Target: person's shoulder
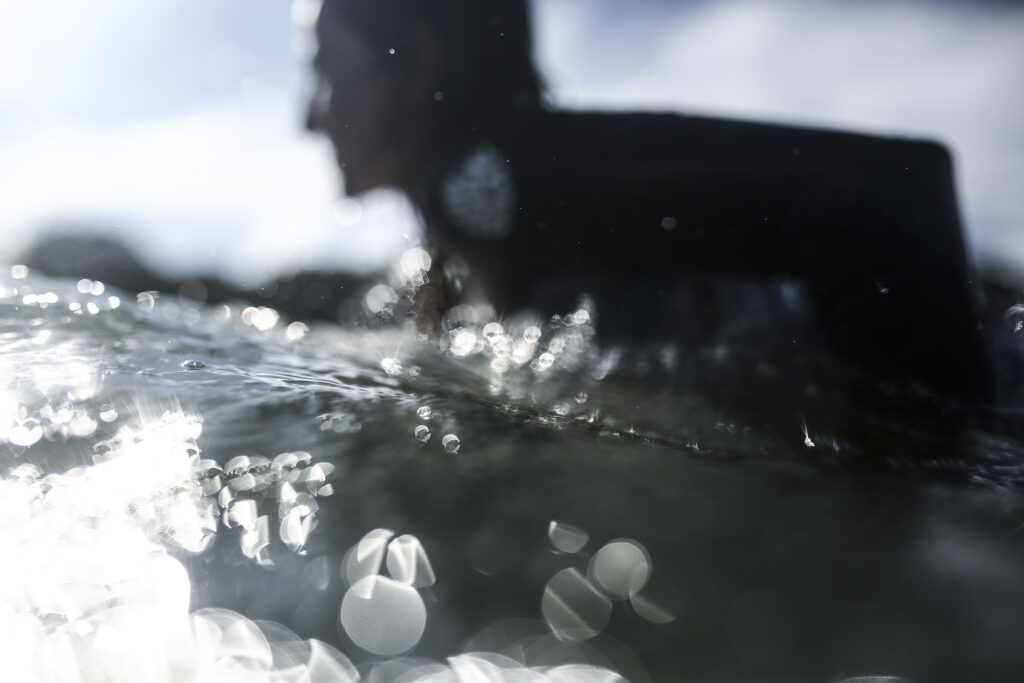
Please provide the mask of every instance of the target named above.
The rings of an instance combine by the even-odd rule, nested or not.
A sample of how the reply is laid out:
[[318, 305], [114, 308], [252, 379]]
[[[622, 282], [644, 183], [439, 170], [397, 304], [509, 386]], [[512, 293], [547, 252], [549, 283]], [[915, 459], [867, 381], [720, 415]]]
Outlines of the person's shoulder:
[[508, 129], [506, 146], [522, 155], [550, 156], [557, 153], [583, 157], [678, 156], [774, 156], [847, 158], [851, 161], [868, 161], [889, 157], [894, 161], [947, 167], [952, 163], [949, 148], [939, 141], [923, 138], [887, 135], [863, 130], [845, 130], [838, 127], [751, 120], [724, 116], [710, 116], [668, 111], [627, 111], [539, 110], [517, 118]]

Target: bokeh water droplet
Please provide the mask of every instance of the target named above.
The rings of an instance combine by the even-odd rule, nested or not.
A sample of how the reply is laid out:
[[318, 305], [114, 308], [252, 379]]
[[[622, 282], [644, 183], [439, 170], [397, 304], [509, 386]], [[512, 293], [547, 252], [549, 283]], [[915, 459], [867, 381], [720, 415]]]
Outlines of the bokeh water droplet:
[[43, 430], [38, 421], [30, 419], [22, 422], [9, 429], [7, 433], [7, 440], [12, 444], [18, 446], [27, 447], [32, 445], [39, 441], [43, 434]]
[[465, 357], [472, 353], [476, 347], [477, 341], [477, 337], [472, 331], [466, 330], [459, 330], [453, 336], [449, 349], [454, 356], [459, 357]]
[[586, 640], [595, 636], [607, 625], [611, 615], [612, 605], [610, 600], [576, 569], [568, 567], [554, 575], [545, 587], [541, 603], [541, 613], [554, 634], [561, 640], [577, 641]]
[[379, 656], [395, 656], [410, 650], [417, 645], [424, 632], [426, 624], [426, 608], [422, 598], [414, 588], [389, 578], [374, 575], [365, 577], [352, 585], [343, 598], [340, 611], [340, 622], [345, 632], [358, 647]]
[[346, 584], [351, 586], [366, 577], [378, 574], [384, 559], [388, 543], [394, 536], [394, 531], [387, 529], [376, 529], [369, 532], [356, 544], [349, 549], [342, 561], [341, 575]]
[[553, 520], [549, 523], [548, 532], [548, 537], [552, 544], [558, 551], [570, 554], [577, 553], [585, 546], [589, 539], [589, 535], [583, 530], [571, 525]]
[[389, 573], [396, 581], [419, 588], [433, 585], [436, 579], [432, 566], [421, 543], [415, 536], [407, 534], [393, 539], [388, 546], [386, 564]]
[[602, 589], [614, 598], [623, 599], [636, 594], [646, 585], [651, 573], [651, 563], [648, 553], [640, 543], [631, 539], [620, 539], [606, 544], [592, 557], [587, 575]]
[[304, 338], [309, 331], [309, 326], [305, 323], [297, 321], [290, 323], [286, 329], [285, 336], [288, 341], [298, 341]]
[[461, 442], [457, 435], [453, 434], [447, 434], [442, 439], [442, 445], [447, 452], [452, 453], [458, 453], [461, 447]]

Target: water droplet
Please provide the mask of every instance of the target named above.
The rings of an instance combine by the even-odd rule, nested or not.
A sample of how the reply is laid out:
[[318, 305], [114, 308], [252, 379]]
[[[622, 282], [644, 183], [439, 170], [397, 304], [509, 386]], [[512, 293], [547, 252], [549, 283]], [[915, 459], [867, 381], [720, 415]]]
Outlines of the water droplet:
[[34, 420], [26, 420], [8, 430], [7, 435], [7, 439], [12, 445], [27, 447], [37, 443], [42, 436], [43, 431], [38, 421]]
[[422, 598], [414, 588], [385, 577], [375, 575], [366, 577], [355, 583], [346, 593], [342, 601], [340, 612], [340, 622], [346, 633], [358, 647], [379, 656], [395, 656], [412, 649], [418, 643], [424, 632], [426, 624], [426, 609]]
[[250, 469], [252, 463], [248, 455], [240, 455], [232, 458], [225, 464], [224, 469], [225, 473], [233, 476], [242, 474]]
[[386, 550], [388, 543], [394, 536], [394, 532], [388, 529], [376, 529], [369, 532], [355, 545], [350, 548], [343, 559], [341, 568], [342, 576], [347, 585], [353, 585], [365, 578], [377, 574], [384, 560]]
[[18, 264], [11, 267], [11, 278], [18, 280], [27, 278], [29, 274], [29, 269], [26, 265]]
[[154, 291], [145, 291], [137, 294], [137, 301], [140, 308], [144, 311], [149, 312], [153, 311], [159, 294]]
[[511, 358], [514, 363], [521, 365], [529, 361], [532, 357], [535, 349], [535, 345], [523, 340], [517, 340], [512, 347]]
[[585, 403], [588, 399], [588, 394], [582, 391], [573, 397], [576, 403], [581, 404]]
[[305, 506], [295, 506], [282, 518], [280, 526], [280, 539], [293, 551], [299, 551], [304, 545], [315, 524], [314, 512]]
[[523, 339], [530, 344], [534, 344], [541, 338], [541, 330], [536, 326], [531, 325], [524, 330]]
[[809, 435], [808, 429], [806, 425], [802, 425], [802, 429], [804, 437], [804, 445], [811, 448], [815, 447], [815, 444]]
[[631, 539], [623, 539], [610, 542], [601, 548], [591, 560], [588, 571], [589, 577], [599, 586], [614, 598], [621, 599], [636, 595], [646, 584], [651, 574], [651, 563], [648, 553], [639, 542]]
[[461, 446], [461, 442], [456, 434], [447, 434], [442, 439], [442, 445], [448, 453], [458, 453]]
[[465, 357], [474, 351], [477, 341], [476, 335], [472, 331], [460, 330], [455, 333], [449, 348], [452, 354], [457, 357]]
[[304, 338], [309, 331], [309, 326], [302, 322], [292, 322], [286, 329], [286, 339], [289, 341], [298, 341]]
[[499, 337], [503, 336], [504, 330], [501, 324], [497, 322], [490, 322], [483, 326], [482, 332], [486, 341], [491, 344], [495, 343]]
[[425, 425], [418, 425], [414, 431], [414, 435], [417, 440], [423, 443], [427, 443], [431, 437], [431, 433], [429, 428]]
[[569, 321], [571, 325], [579, 326], [584, 325], [590, 322], [591, 318], [590, 312], [586, 309], [580, 308], [569, 316]]
[[429, 420], [432, 415], [432, 408], [429, 406], [422, 406], [417, 409], [416, 413], [419, 418], [423, 420]]
[[205, 368], [205, 364], [200, 361], [196, 360], [186, 360], [181, 363], [181, 367], [188, 370], [194, 370], [201, 369]]
[[554, 355], [549, 352], [543, 352], [531, 365], [532, 369], [538, 372], [546, 372], [553, 364], [555, 359]]
[[388, 357], [381, 360], [380, 364], [385, 373], [392, 376], [399, 374], [402, 370], [402, 365], [400, 361], [395, 358]]
[[91, 289], [93, 284], [92, 280], [86, 279], [80, 279], [77, 283], [76, 288], [79, 293], [85, 294], [89, 293]]
[[422, 284], [424, 280], [425, 275], [430, 269], [432, 265], [432, 259], [427, 251], [419, 247], [414, 247], [403, 252], [399, 260], [399, 269], [406, 280], [412, 284]]
[[279, 321], [280, 317], [278, 312], [272, 308], [259, 306], [261, 307], [249, 307], [242, 311], [242, 316], [243, 322], [250, 325], [260, 331], [267, 331], [276, 326]]
[[227, 512], [225, 523], [227, 527], [241, 526], [246, 529], [252, 529], [256, 523], [258, 510], [255, 501], [251, 499], [244, 499], [232, 502]]
[[548, 530], [548, 536], [553, 546], [558, 550], [565, 553], [573, 554], [578, 552], [585, 546], [589, 539], [589, 535], [583, 530], [571, 525], [552, 520], [549, 525]]
[[541, 603], [542, 615], [554, 634], [561, 640], [580, 641], [595, 637], [607, 624], [611, 615], [612, 605], [610, 600], [576, 569], [567, 568], [554, 575], [545, 587]]
[[73, 418], [69, 421], [68, 428], [68, 434], [73, 437], [84, 438], [92, 435], [96, 430], [98, 426], [98, 422], [84, 412], [77, 412]]
[[240, 541], [242, 551], [247, 557], [256, 559], [262, 550], [268, 547], [270, 542], [269, 522], [267, 516], [260, 516], [251, 527], [246, 530], [242, 535]]
[[371, 288], [364, 298], [364, 304], [371, 314], [377, 315], [390, 314], [394, 306], [398, 302], [399, 297], [395, 290], [388, 285], [380, 284]]
[[436, 579], [432, 566], [421, 543], [415, 536], [406, 534], [398, 537], [391, 541], [387, 549], [386, 566], [391, 576], [398, 582], [419, 588], [433, 585]]

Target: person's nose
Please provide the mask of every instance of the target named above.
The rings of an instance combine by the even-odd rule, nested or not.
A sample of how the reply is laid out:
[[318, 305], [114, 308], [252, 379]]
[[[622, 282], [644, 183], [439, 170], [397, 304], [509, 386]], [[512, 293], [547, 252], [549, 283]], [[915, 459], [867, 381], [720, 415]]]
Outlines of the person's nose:
[[318, 76], [310, 94], [306, 117], [306, 129], [311, 132], [324, 132], [329, 111], [331, 95], [331, 86], [325, 77]]

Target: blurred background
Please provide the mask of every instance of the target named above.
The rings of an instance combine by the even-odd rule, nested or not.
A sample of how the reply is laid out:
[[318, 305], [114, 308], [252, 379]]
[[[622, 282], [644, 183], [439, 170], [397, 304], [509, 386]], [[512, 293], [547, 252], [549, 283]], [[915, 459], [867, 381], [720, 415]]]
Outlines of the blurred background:
[[[398, 195], [380, 191], [356, 201], [340, 199], [341, 181], [326, 142], [302, 131], [308, 70], [288, 1], [275, 0], [0, 0], [0, 259], [9, 261], [40, 236], [73, 233], [113, 237], [126, 243], [157, 271], [178, 277], [208, 272], [247, 283], [299, 268], [377, 269], [420, 234], [414, 213]], [[689, 0], [535, 0], [537, 57], [555, 104], [577, 108], [670, 110], [938, 138], [953, 148], [968, 238], [979, 261], [1007, 273], [1024, 274], [1024, 115], [1024, 7], [1010, 2], [946, 0]]]

